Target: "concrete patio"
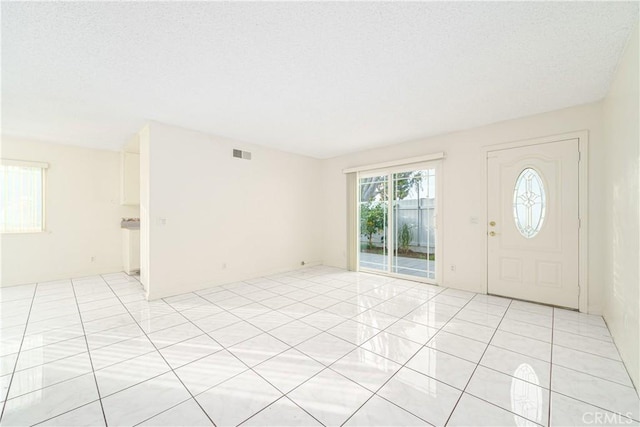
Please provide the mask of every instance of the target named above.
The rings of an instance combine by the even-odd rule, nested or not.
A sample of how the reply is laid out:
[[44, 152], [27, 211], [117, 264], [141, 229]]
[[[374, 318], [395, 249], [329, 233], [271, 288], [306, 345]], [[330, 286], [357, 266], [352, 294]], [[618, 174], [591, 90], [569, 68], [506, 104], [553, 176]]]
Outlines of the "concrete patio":
[[[394, 258], [394, 263], [392, 266], [392, 272], [400, 274], [432, 279], [435, 279], [435, 261], [423, 259], [404, 257], [400, 256]], [[386, 271], [386, 267], [388, 262], [388, 255], [384, 255], [369, 253], [360, 252], [360, 267], [375, 270]]]

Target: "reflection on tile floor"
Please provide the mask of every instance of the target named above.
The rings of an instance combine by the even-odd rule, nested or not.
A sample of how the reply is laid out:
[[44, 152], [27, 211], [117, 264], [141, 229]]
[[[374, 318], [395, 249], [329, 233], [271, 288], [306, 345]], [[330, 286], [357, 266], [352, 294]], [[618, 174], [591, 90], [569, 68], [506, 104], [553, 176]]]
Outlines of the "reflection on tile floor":
[[499, 426], [640, 425], [640, 402], [602, 317], [390, 278], [323, 267], [314, 267], [147, 302], [138, 279], [121, 273], [0, 289], [0, 383], [1, 425], [178, 425], [329, 426], [412, 425]]

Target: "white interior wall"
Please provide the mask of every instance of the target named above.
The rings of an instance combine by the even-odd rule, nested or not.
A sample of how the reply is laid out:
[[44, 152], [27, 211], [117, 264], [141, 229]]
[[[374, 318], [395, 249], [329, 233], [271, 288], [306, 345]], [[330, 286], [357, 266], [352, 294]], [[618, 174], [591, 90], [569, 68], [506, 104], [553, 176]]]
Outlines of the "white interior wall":
[[[423, 155], [443, 151], [447, 154], [442, 164], [442, 178], [444, 187], [440, 214], [443, 224], [443, 273], [440, 283], [446, 286], [477, 292], [482, 292], [486, 278], [486, 211], [484, 170], [485, 162], [483, 150], [484, 146], [535, 138], [581, 130], [589, 130], [589, 257], [589, 295], [588, 310], [592, 313], [600, 313], [602, 309], [603, 275], [602, 262], [597, 262], [603, 255], [602, 207], [603, 199], [603, 160], [602, 103], [595, 103], [494, 124], [469, 130], [346, 155], [324, 161], [322, 165], [323, 199], [323, 261], [328, 265], [346, 268], [347, 216], [346, 212], [347, 194], [346, 177], [341, 170], [346, 168]], [[478, 217], [478, 223], [472, 223], [471, 217]], [[455, 265], [455, 271], [451, 271], [451, 265]]]
[[149, 150], [150, 134], [149, 126], [145, 126], [139, 133], [139, 145], [138, 147], [140, 155], [140, 256], [140, 279], [147, 293], [148, 298], [149, 264], [150, 252], [149, 227], [150, 223], [149, 218], [150, 177], [150, 159]]
[[[321, 262], [322, 207], [321, 203], [320, 160], [269, 149], [157, 123], [151, 123], [149, 127], [148, 151], [141, 137], [141, 163], [148, 161], [149, 180], [148, 225], [149, 256], [148, 263], [148, 297], [153, 299], [190, 291], [212, 285], [231, 282], [300, 267], [302, 260], [309, 264]], [[252, 160], [234, 159], [231, 151], [235, 148], [252, 152]]]
[[624, 361], [636, 386], [640, 386], [640, 239], [640, 140], [639, 123], [640, 117], [639, 94], [639, 34], [637, 25], [617, 70], [609, 93], [604, 102], [604, 123], [606, 147], [605, 201], [603, 205], [605, 212], [605, 238], [604, 242], [605, 256], [605, 295], [604, 316]]
[[3, 137], [1, 156], [5, 158], [50, 163], [46, 173], [45, 206], [45, 233], [2, 234], [2, 243], [0, 279], [3, 286], [121, 271], [123, 267], [120, 217], [138, 217], [138, 207], [120, 205], [120, 156], [117, 152], [7, 138]]

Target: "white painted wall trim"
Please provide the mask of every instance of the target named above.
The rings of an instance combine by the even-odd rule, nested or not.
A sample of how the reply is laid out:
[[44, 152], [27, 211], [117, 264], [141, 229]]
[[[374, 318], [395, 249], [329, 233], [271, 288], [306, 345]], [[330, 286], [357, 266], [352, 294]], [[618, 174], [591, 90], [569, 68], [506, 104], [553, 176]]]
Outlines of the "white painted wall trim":
[[[588, 171], [588, 140], [589, 134], [588, 130], [583, 130], [537, 138], [497, 144], [483, 147], [484, 159], [484, 199], [485, 204], [484, 215], [484, 222], [486, 227], [488, 220], [488, 212], [487, 195], [488, 187], [487, 183], [488, 177], [487, 154], [492, 151], [535, 145], [574, 139], [578, 139], [580, 156], [579, 167], [579, 217], [581, 222], [579, 232], [579, 311], [587, 313], [588, 309], [588, 293], [589, 289], [588, 274]], [[486, 233], [484, 273], [483, 288], [484, 293], [488, 293], [488, 234]]]
[[49, 164], [45, 162], [38, 162], [21, 160], [9, 159], [5, 159], [1, 159], [1, 164], [7, 166], [30, 167], [46, 169], [49, 167]]
[[579, 312], [588, 312], [589, 283], [588, 266], [589, 262], [588, 255], [589, 218], [588, 211], [588, 169], [589, 164], [588, 137], [588, 131], [583, 131], [579, 137], [579, 151], [580, 155], [579, 162], [579, 217], [580, 221], [579, 238], [579, 283], [580, 287], [579, 302]]
[[359, 212], [359, 198], [358, 194], [359, 188], [359, 173], [346, 174], [347, 186], [347, 236], [347, 269], [350, 271], [358, 271], [359, 265], [359, 245], [360, 235]]
[[439, 152], [432, 154], [385, 162], [349, 168], [343, 169], [344, 174], [367, 171], [375, 169], [382, 169], [390, 167], [409, 165], [416, 163], [420, 163], [429, 161], [438, 160], [445, 158], [445, 152]]

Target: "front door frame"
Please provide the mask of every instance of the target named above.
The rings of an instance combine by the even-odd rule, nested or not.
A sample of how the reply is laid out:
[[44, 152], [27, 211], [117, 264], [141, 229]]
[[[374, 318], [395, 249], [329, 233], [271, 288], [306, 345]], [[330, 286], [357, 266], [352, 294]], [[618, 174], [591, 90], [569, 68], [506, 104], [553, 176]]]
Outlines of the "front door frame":
[[578, 183], [579, 189], [578, 200], [579, 204], [578, 211], [580, 226], [578, 235], [579, 241], [579, 265], [578, 280], [579, 292], [578, 303], [580, 312], [588, 312], [588, 304], [589, 287], [588, 278], [588, 157], [588, 130], [583, 130], [556, 135], [485, 146], [483, 148], [484, 177], [485, 225], [485, 255], [483, 292], [488, 294], [488, 275], [489, 255], [488, 246], [489, 242], [488, 229], [488, 154], [493, 151], [543, 144], [578, 138], [579, 155], [578, 174], [579, 172]]

